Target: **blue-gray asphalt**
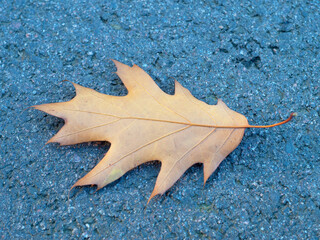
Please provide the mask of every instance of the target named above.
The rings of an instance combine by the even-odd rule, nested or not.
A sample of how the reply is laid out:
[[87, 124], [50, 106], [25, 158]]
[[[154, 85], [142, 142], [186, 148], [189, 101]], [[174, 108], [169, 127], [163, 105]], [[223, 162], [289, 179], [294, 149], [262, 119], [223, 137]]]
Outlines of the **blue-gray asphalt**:
[[[47, 1], [1, 0], [0, 6], [0, 239], [320, 239], [320, 156], [319, 152], [320, 78], [320, 1], [203, 1], [195, 0], [149, 1], [141, 0], [129, 1], [97, 0]], [[145, 164], [131, 171], [115, 182], [96, 192], [95, 188], [85, 187], [72, 190], [68, 200], [69, 188], [95, 166], [108, 150], [110, 144], [101, 142], [62, 147], [57, 144], [45, 144], [63, 125], [63, 120], [29, 108], [31, 105], [71, 100], [75, 91], [66, 79], [107, 94], [126, 95], [126, 89], [114, 73], [116, 69], [110, 59], [116, 59], [128, 65], [136, 64], [143, 68], [166, 93], [173, 94], [175, 78], [196, 97], [209, 104], [215, 104], [219, 97], [232, 109], [245, 115], [251, 124], [269, 124], [284, 120], [293, 112], [299, 114], [289, 124], [270, 129], [247, 129], [243, 140], [237, 149], [226, 158], [204, 187], [202, 165], [196, 165], [189, 169], [175, 185], [162, 196], [157, 196], [146, 206], [160, 168], [159, 161]]]

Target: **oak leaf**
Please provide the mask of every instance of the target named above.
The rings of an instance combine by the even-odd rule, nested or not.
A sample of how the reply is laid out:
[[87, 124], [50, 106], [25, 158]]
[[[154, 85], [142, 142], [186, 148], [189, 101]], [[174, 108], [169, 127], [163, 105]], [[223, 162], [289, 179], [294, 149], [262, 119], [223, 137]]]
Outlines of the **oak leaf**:
[[283, 122], [266, 126], [253, 126], [249, 125], [246, 117], [228, 108], [222, 100], [218, 100], [217, 105], [209, 105], [193, 97], [191, 93], [175, 80], [175, 94], [171, 95], [164, 93], [146, 72], [136, 65], [130, 67], [117, 61], [113, 60], [117, 68], [117, 74], [129, 92], [126, 96], [112, 96], [99, 93], [91, 89], [72, 83], [76, 90], [76, 96], [68, 102], [54, 103], [33, 106], [34, 108], [64, 119], [65, 124], [56, 135], [47, 142], [56, 142], [62, 145], [69, 145], [93, 141], [107, 141], [111, 143], [110, 149], [101, 161], [87, 174], [75, 183], [72, 187], [87, 185], [96, 185], [99, 189], [116, 180], [130, 170], [143, 163], [155, 160], [161, 161], [161, 169], [154, 188], [149, 200], [158, 194], [162, 194], [170, 188], [181, 176], [187, 169], [196, 163], [203, 163], [204, 169], [204, 183], [220, 164], [222, 160], [238, 146], [242, 139], [246, 127], [273, 127], [289, 121], [292, 116]]

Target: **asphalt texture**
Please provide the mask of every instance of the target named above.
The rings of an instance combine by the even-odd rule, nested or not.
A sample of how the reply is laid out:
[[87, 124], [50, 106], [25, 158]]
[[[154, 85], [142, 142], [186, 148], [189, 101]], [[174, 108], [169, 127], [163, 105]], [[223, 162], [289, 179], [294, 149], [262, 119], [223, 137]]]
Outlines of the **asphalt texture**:
[[[319, 116], [320, 112], [320, 1], [187, 1], [101, 1], [42, 1], [6, 0], [0, 2], [0, 224], [0, 239], [320, 239], [320, 156], [319, 152], [320, 132]], [[71, 186], [94, 167], [108, 150], [110, 144], [101, 142], [62, 147], [57, 144], [45, 144], [63, 125], [63, 120], [29, 108], [36, 104], [71, 100], [75, 94], [72, 85], [62, 81], [66, 79], [109, 95], [126, 95], [126, 90], [115, 73], [116, 69], [110, 59], [116, 59], [127, 64], [137, 64], [147, 72], [165, 92], [172, 94], [174, 90], [174, 78], [190, 90], [195, 97], [210, 104], [215, 104], [219, 97], [232, 109], [245, 115], [251, 124], [269, 124], [286, 119], [292, 111], [298, 114], [289, 124], [270, 129], [247, 129], [239, 147], [226, 158], [204, 187], [202, 164], [191, 167], [173, 187], [163, 195], [156, 197], [146, 206], [160, 168], [160, 163], [154, 162], [137, 167], [115, 182], [96, 192], [94, 187], [77, 188], [68, 194]]]

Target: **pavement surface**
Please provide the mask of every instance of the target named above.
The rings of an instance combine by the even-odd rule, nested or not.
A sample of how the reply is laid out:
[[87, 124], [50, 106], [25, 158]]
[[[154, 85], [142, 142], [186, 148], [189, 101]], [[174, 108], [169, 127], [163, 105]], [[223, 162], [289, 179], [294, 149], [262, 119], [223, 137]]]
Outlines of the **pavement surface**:
[[[319, 239], [320, 233], [320, 122], [320, 1], [201, 1], [197, 0], [155, 1], [107, 1], [97, 0], [47, 1], [1, 0], [0, 6], [0, 239]], [[29, 108], [36, 104], [71, 100], [75, 92], [70, 84], [62, 81], [66, 79], [107, 94], [125, 96], [126, 90], [114, 72], [115, 68], [110, 59], [116, 59], [127, 64], [137, 64], [147, 72], [165, 92], [172, 94], [174, 90], [174, 78], [191, 91], [196, 98], [214, 105], [219, 97], [232, 109], [245, 115], [251, 124], [269, 124], [286, 119], [293, 110], [299, 115], [286, 125], [270, 129], [247, 129], [242, 142], [237, 149], [226, 158], [204, 187], [202, 165], [194, 165], [164, 196], [157, 196], [146, 206], [160, 168], [160, 163], [154, 162], [137, 167], [115, 182], [96, 192], [95, 188], [85, 187], [74, 190], [68, 195], [71, 186], [94, 167], [109, 149], [109, 143], [91, 143], [62, 147], [57, 144], [45, 144], [63, 125], [63, 120]]]

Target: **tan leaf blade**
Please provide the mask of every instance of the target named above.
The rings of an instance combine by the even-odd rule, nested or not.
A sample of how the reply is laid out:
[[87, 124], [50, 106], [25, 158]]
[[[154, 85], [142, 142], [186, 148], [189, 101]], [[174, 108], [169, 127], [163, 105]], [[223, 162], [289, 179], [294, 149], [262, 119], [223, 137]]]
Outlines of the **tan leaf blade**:
[[148, 74], [136, 65], [130, 67], [117, 61], [113, 60], [117, 68], [116, 72], [128, 90], [128, 96], [112, 96], [99, 93], [91, 89], [73, 83], [76, 90], [76, 96], [71, 100], [67, 102], [36, 105], [34, 108], [64, 119], [66, 123], [59, 132], [47, 142], [57, 142], [63, 145], [67, 145], [93, 141], [111, 141], [111, 147], [102, 160], [86, 175], [75, 183], [73, 187], [87, 185], [96, 185], [99, 189], [121, 177], [128, 171], [145, 162], [156, 160], [162, 161], [161, 169], [154, 188], [149, 200], [157, 194], [162, 194], [172, 186], [188, 168], [196, 163], [204, 163], [204, 183], [220, 164], [222, 160], [238, 146], [241, 141], [246, 127], [256, 127], [248, 125], [247, 119], [242, 115], [230, 109], [220, 100], [217, 105], [209, 105], [194, 98], [189, 91], [175, 81], [175, 95], [168, 95], [161, 90]]

